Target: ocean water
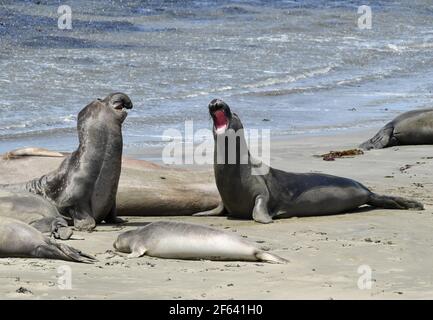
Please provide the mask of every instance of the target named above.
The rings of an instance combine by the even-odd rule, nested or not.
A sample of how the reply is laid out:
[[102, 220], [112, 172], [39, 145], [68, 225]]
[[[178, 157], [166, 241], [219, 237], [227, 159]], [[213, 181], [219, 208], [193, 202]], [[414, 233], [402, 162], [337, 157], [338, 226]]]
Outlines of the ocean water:
[[[183, 130], [185, 120], [193, 120], [195, 130], [212, 127], [206, 105], [214, 98], [223, 98], [241, 118], [247, 128], [270, 128], [273, 135], [300, 135], [339, 132], [380, 126], [400, 113], [408, 110], [432, 106], [433, 74], [433, 3], [429, 1], [269, 1], [95, 1], [0, 1], [0, 152], [24, 146], [41, 146], [70, 152], [77, 146], [76, 115], [86, 104], [111, 92], [122, 91], [131, 97], [134, 107], [124, 124], [124, 141], [126, 151], [142, 147], [163, 145], [164, 130], [171, 128]], [[68, 3], [72, 10], [72, 30], [58, 29], [58, 6]], [[372, 9], [372, 29], [358, 29], [358, 5], [369, 4]]]

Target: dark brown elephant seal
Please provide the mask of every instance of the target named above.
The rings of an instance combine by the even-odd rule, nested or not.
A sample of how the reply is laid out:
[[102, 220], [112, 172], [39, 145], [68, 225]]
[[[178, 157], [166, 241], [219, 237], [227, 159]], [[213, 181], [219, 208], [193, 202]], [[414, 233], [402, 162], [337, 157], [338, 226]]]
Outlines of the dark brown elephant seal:
[[[231, 111], [228, 105], [220, 99], [210, 101], [209, 112], [214, 122], [213, 129], [215, 141], [214, 158], [214, 170], [216, 183], [223, 202], [216, 208], [207, 212], [198, 213], [197, 215], [219, 215], [226, 214], [233, 217], [252, 219], [261, 223], [270, 223], [274, 217], [279, 218], [298, 216], [328, 215], [348, 212], [366, 204], [376, 207], [395, 209], [412, 209], [423, 210], [423, 205], [416, 201], [403, 198], [376, 194], [372, 192], [360, 183], [351, 179], [324, 174], [310, 173], [291, 173], [269, 167], [266, 173], [260, 174], [255, 174], [257, 164], [250, 155], [243, 132], [243, 126], [239, 117]], [[232, 158], [232, 162], [226, 161]]]
[[385, 148], [400, 145], [410, 145], [433, 144], [433, 108], [415, 110], [403, 113], [388, 123], [372, 138], [361, 144], [360, 148], [367, 150]]
[[41, 196], [54, 204], [60, 213], [71, 218], [75, 227], [84, 230], [92, 230], [98, 222], [118, 222], [116, 214], [116, 196], [121, 169], [122, 150], [123, 146], [122, 135], [122, 124], [127, 115], [126, 109], [130, 109], [134, 106], [127, 95], [122, 93], [112, 93], [103, 100], [99, 99], [92, 102], [79, 112], [77, 126], [79, 141], [79, 145], [76, 151], [66, 157], [56, 170], [18, 186], [2, 186], [14, 190], [25, 190]]

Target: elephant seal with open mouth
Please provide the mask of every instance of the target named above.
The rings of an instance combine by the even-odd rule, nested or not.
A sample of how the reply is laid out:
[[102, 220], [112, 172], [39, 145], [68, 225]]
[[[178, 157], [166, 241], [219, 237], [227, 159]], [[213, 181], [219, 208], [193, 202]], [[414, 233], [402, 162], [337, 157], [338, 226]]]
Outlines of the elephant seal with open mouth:
[[127, 116], [127, 109], [131, 109], [133, 105], [129, 97], [122, 93], [112, 93], [102, 100], [98, 99], [92, 102], [79, 112], [77, 125], [79, 140], [78, 149], [66, 157], [57, 169], [41, 177], [20, 185], [4, 185], [0, 186], [10, 190], [19, 191], [25, 190], [41, 196], [51, 202], [63, 216], [72, 218], [75, 228], [83, 230], [92, 230], [98, 222], [120, 222], [116, 214], [116, 195], [121, 171], [122, 151], [123, 146], [122, 135], [122, 124]]
[[272, 263], [287, 263], [287, 260], [270, 253], [264, 251], [258, 248], [249, 242], [236, 235], [205, 226], [195, 224], [187, 223], [164, 221], [157, 221], [149, 224], [141, 228], [134, 230], [127, 231], [119, 235], [114, 244], [114, 248], [120, 252], [129, 253], [131, 257], [139, 257], [146, 255], [156, 257], [174, 259], [197, 260], [244, 261], [260, 261]]
[[360, 148], [367, 150], [385, 148], [400, 145], [410, 145], [433, 144], [433, 108], [415, 110], [403, 113], [388, 123], [372, 138], [361, 144]]
[[[216, 184], [223, 202], [215, 209], [194, 215], [222, 215], [226, 213], [230, 216], [240, 218], [252, 218], [259, 223], [270, 223], [274, 217], [282, 218], [297, 216], [307, 216], [336, 214], [347, 212], [365, 204], [377, 207], [393, 209], [423, 209], [423, 205], [419, 202], [398, 197], [386, 196], [375, 194], [358, 182], [350, 179], [330, 175], [313, 173], [291, 173], [269, 167], [266, 173], [258, 174], [253, 160], [250, 155], [243, 132], [243, 126], [238, 116], [230, 110], [229, 106], [221, 100], [215, 99], [210, 102], [209, 111], [213, 121], [213, 130], [215, 142], [214, 155], [214, 169]], [[234, 159], [232, 163], [228, 162], [229, 158]], [[222, 162], [221, 155], [225, 156]]]

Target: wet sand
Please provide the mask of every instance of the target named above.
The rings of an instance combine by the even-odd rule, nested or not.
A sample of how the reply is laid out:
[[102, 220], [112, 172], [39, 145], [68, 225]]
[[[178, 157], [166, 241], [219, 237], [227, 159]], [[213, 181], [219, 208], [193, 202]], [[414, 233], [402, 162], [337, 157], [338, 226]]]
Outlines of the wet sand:
[[[378, 193], [415, 198], [425, 204], [425, 211], [407, 211], [363, 208], [351, 214], [278, 220], [267, 226], [250, 221], [230, 220], [225, 217], [127, 217], [128, 222], [121, 226], [100, 225], [93, 233], [75, 232], [76, 236], [86, 240], [71, 240], [66, 243], [96, 256], [99, 261], [92, 265], [34, 259], [0, 259], [0, 297], [7, 299], [224, 299], [382, 299], [433, 298], [433, 232], [433, 210], [432, 185], [433, 146], [409, 146], [370, 151], [358, 156], [328, 162], [314, 156], [334, 150], [351, 149], [373, 134], [375, 130], [334, 136], [290, 137], [275, 139], [272, 144], [271, 160], [274, 167], [296, 172], [322, 172], [356, 179]], [[119, 232], [140, 226], [146, 221], [169, 220], [199, 223], [237, 233], [291, 261], [288, 265], [276, 265], [261, 263], [166, 260], [149, 257], [129, 259], [122, 254], [114, 253], [112, 245]], [[358, 286], [358, 267], [368, 265], [372, 271], [372, 288], [361, 290]], [[65, 265], [71, 267], [72, 287], [69, 291], [58, 287], [58, 268]]]

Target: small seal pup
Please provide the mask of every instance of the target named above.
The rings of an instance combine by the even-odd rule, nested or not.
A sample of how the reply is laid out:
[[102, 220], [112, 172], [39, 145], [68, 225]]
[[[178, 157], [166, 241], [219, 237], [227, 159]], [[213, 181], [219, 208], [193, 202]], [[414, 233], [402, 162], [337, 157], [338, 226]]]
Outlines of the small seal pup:
[[[353, 210], [365, 204], [377, 207], [393, 209], [410, 209], [423, 210], [423, 205], [419, 202], [398, 197], [377, 195], [358, 182], [350, 179], [325, 174], [309, 173], [291, 173], [269, 167], [264, 174], [253, 174], [258, 163], [250, 155], [243, 132], [243, 126], [238, 116], [230, 110], [229, 106], [221, 100], [215, 99], [209, 103], [209, 111], [213, 121], [213, 130], [215, 143], [214, 154], [214, 169], [216, 184], [223, 202], [215, 209], [195, 214], [200, 216], [227, 214], [232, 217], [252, 219], [261, 223], [270, 223], [274, 217], [283, 218], [287, 217], [337, 214]], [[232, 164], [228, 159], [233, 159]]]
[[262, 250], [238, 236], [234, 234], [225, 232], [208, 227], [195, 224], [187, 223], [164, 221], [157, 221], [137, 229], [124, 232], [119, 235], [113, 246], [118, 251], [131, 254], [128, 257], [141, 257], [145, 254], [154, 257], [174, 259], [197, 260], [242, 261], [259, 261], [273, 263], [287, 263], [287, 260]]
[[0, 219], [0, 258], [11, 257], [34, 258], [39, 258], [56, 259], [76, 262], [91, 263], [96, 259], [69, 246], [59, 243], [53, 241], [28, 224], [14, 219], [3, 217], [5, 218]]
[[92, 230], [96, 224], [104, 221], [108, 223], [115, 223], [123, 221], [117, 218], [116, 209], [116, 195], [121, 171], [122, 151], [123, 146], [121, 126], [127, 115], [127, 109], [131, 109], [133, 105], [129, 97], [123, 93], [112, 93], [104, 99], [98, 99], [92, 102], [79, 112], [77, 126], [79, 141], [79, 145], [76, 151], [66, 157], [57, 169], [39, 178], [31, 180], [24, 185], [5, 185], [1, 187], [18, 191], [25, 190], [40, 195], [55, 205], [61, 215], [72, 218], [74, 226], [80, 230]]
[[11, 218], [24, 222], [32, 226], [42, 233], [47, 233], [52, 235], [56, 238], [65, 240], [70, 238], [72, 235], [71, 227], [68, 227], [68, 222], [60, 215], [55, 206], [43, 198], [34, 194], [26, 192], [12, 192], [0, 189], [0, 220], [4, 218], [4, 217]]
[[375, 136], [360, 145], [359, 147], [366, 150], [385, 148], [400, 145], [410, 145], [433, 144], [433, 108], [429, 108], [427, 109], [423, 109], [406, 112], [398, 116], [390, 122], [385, 125]]

